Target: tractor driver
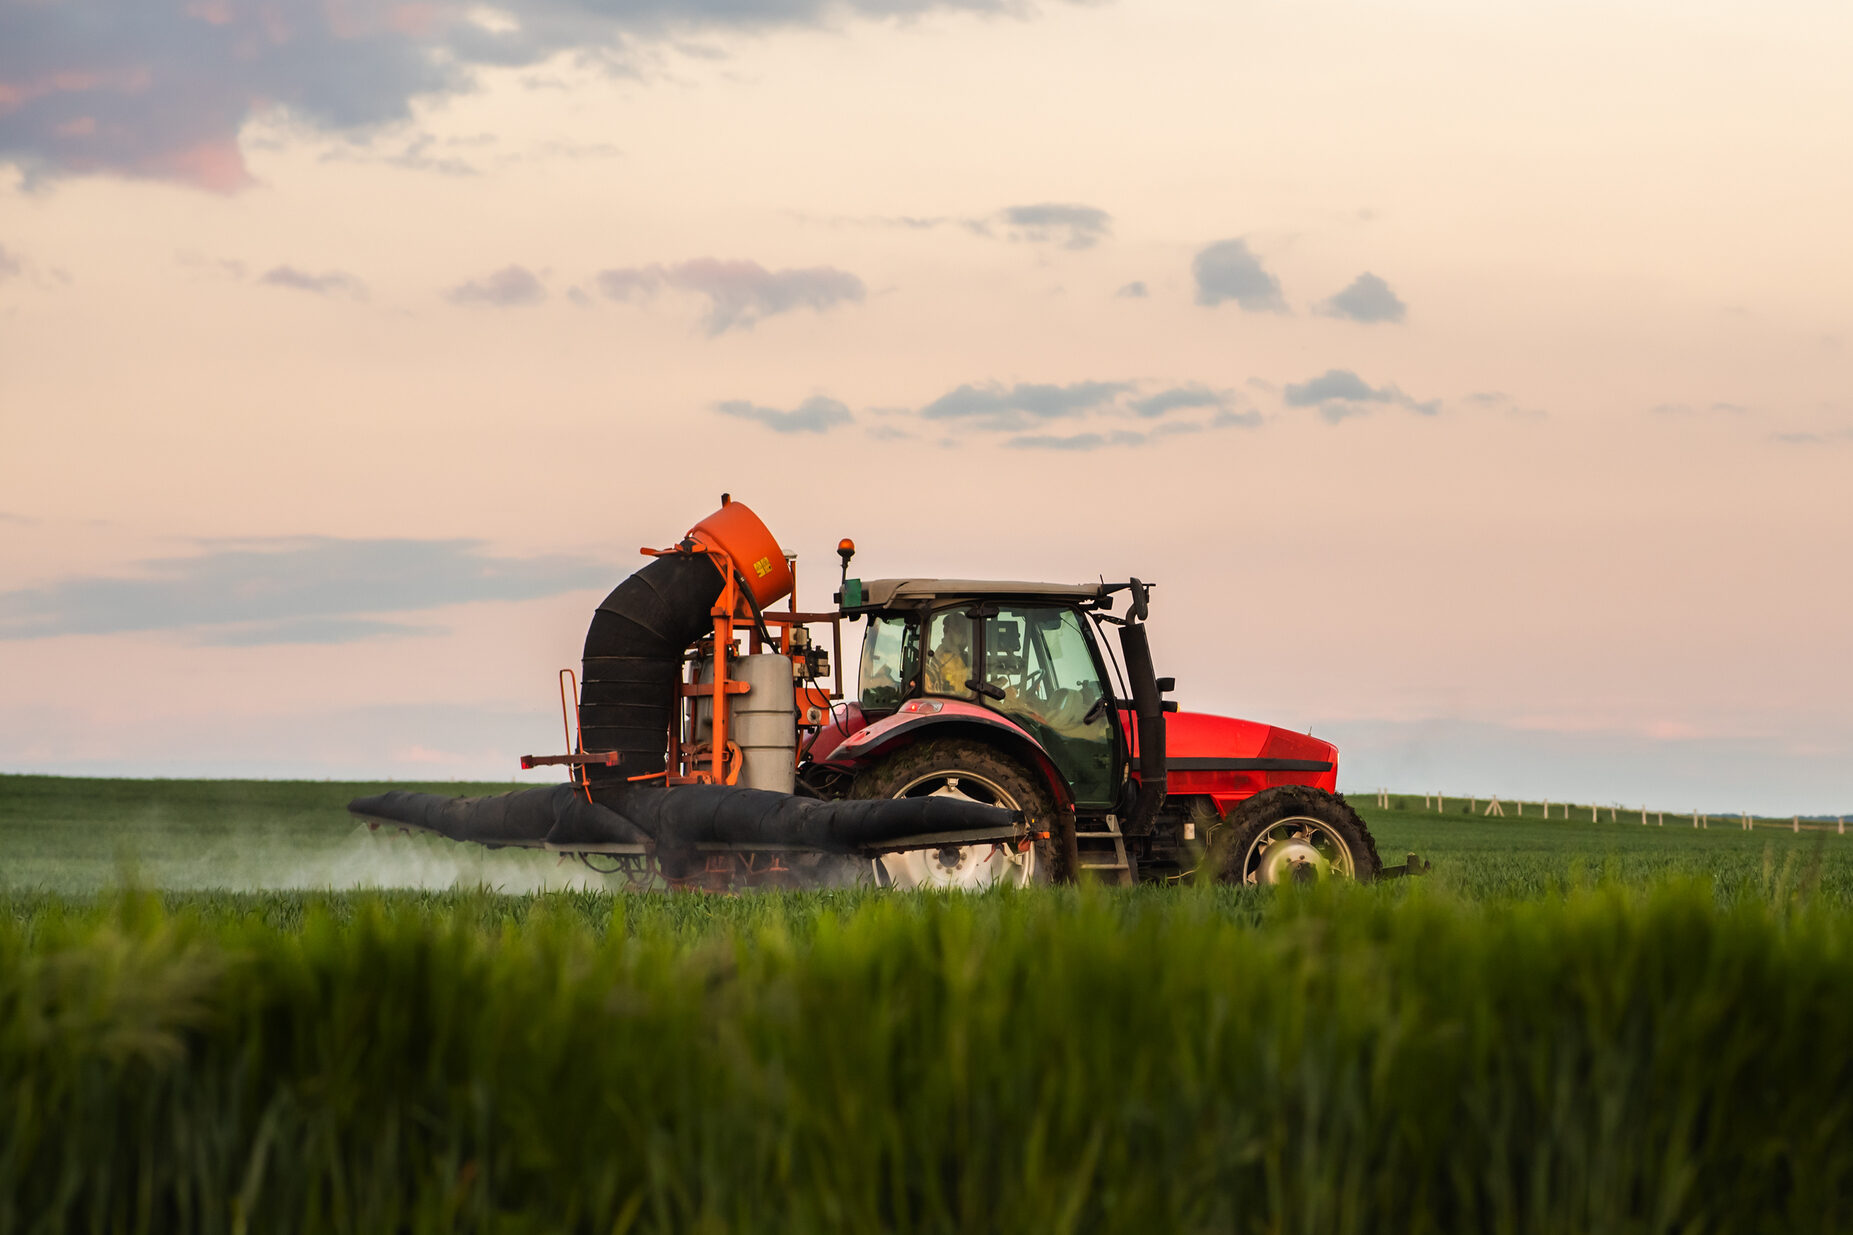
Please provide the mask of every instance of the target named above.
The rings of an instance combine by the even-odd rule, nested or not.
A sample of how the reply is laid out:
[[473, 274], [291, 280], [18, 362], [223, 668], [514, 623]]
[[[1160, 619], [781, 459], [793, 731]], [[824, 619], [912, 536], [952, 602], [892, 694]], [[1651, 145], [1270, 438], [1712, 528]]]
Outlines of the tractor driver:
[[960, 614], [943, 614], [934, 623], [940, 627], [939, 638], [924, 667], [924, 683], [926, 692], [931, 694], [966, 695], [970, 693], [967, 683], [972, 679], [971, 662], [971, 621]]

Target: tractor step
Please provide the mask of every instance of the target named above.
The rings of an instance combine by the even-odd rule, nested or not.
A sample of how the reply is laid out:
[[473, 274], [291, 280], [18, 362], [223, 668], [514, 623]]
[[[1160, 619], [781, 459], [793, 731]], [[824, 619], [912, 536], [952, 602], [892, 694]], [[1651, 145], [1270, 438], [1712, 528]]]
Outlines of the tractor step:
[[1132, 886], [1136, 881], [1132, 860], [1127, 851], [1124, 834], [1120, 831], [1117, 816], [1110, 815], [1105, 818], [1106, 831], [1076, 831], [1076, 841], [1111, 841], [1110, 851], [1106, 846], [1090, 847], [1079, 856], [1078, 868], [1085, 871], [1116, 872], [1110, 876], [1103, 876], [1112, 882]]

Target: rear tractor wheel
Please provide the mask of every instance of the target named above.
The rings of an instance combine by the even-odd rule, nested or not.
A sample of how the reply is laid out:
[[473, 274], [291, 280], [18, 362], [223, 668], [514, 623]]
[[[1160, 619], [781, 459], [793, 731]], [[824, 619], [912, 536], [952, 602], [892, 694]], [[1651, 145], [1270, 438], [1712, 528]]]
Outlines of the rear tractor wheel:
[[1317, 881], [1329, 878], [1349, 878], [1361, 883], [1374, 881], [1382, 870], [1375, 843], [1362, 819], [1350, 808], [1341, 795], [1302, 786], [1283, 786], [1264, 791], [1236, 806], [1226, 826], [1226, 836], [1213, 860], [1219, 882], [1259, 885]]
[[1051, 794], [1041, 779], [1010, 757], [983, 743], [951, 738], [919, 742], [858, 775], [850, 796], [856, 798], [899, 798], [946, 796], [1022, 811], [1031, 833], [1051, 832], [1051, 840], [1036, 840], [1024, 851], [1008, 845], [983, 844], [885, 854], [873, 860], [876, 882], [895, 887], [975, 890], [996, 885], [1021, 885], [1050, 882], [1055, 862], [1055, 812]]

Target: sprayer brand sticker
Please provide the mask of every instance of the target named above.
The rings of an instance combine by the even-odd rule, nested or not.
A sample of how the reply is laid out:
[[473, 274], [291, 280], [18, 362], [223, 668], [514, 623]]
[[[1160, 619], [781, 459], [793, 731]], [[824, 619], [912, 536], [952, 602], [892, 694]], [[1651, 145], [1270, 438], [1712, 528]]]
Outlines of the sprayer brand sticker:
[[752, 565], [757, 577], [763, 578], [770, 574], [771, 568], [769, 557], [763, 557]]

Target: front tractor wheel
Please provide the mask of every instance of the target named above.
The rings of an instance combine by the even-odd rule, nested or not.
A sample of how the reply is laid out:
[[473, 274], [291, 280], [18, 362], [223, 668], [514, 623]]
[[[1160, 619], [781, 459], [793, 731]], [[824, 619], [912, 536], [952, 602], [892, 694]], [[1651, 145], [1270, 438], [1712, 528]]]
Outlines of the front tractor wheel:
[[[857, 776], [851, 798], [897, 798], [948, 796], [1022, 812], [1031, 834], [1054, 831], [1054, 804], [1046, 784], [1018, 762], [982, 743], [961, 739], [920, 741]], [[1055, 848], [1050, 840], [1036, 840], [1023, 851], [1008, 845], [982, 844], [884, 854], [873, 861], [877, 883], [904, 888], [937, 888], [971, 890], [1002, 884], [1019, 886], [1051, 880]]]
[[1263, 791], [1234, 808], [1226, 826], [1226, 840], [1219, 844], [1215, 867], [1218, 881], [1254, 885], [1317, 881], [1334, 876], [1370, 883], [1382, 872], [1374, 841], [1363, 821], [1338, 794], [1301, 786], [1285, 786]]

